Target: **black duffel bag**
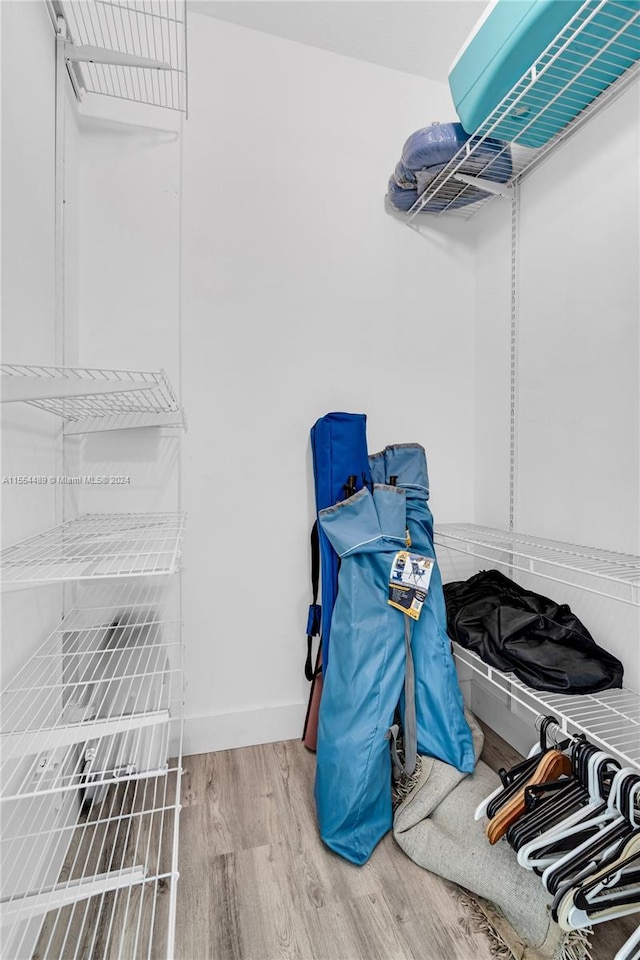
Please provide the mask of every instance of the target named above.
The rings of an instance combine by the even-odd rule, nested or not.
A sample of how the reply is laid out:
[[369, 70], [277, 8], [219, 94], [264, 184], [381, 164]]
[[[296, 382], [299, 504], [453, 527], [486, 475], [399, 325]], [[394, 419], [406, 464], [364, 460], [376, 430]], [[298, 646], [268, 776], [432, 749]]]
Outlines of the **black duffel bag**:
[[586, 694], [622, 686], [623, 667], [621, 662], [599, 646], [586, 628], [566, 604], [562, 604], [523, 588], [495, 569], [479, 572], [467, 580], [444, 584], [449, 636], [462, 646], [473, 651], [486, 663], [505, 672], [512, 672], [527, 685], [535, 689], [566, 694]]

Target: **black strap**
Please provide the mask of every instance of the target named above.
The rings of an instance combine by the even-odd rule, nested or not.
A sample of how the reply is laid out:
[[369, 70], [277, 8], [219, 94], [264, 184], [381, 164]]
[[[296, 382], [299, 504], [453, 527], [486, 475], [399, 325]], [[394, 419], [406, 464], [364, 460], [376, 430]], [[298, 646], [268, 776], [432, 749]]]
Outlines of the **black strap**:
[[318, 591], [319, 585], [320, 559], [319, 545], [318, 522], [317, 519], [313, 525], [310, 538], [311, 550], [311, 573], [313, 597], [313, 604], [317, 604]]
[[[317, 610], [317, 603], [319, 583], [320, 563], [318, 524], [317, 519], [313, 525], [310, 536], [311, 556], [311, 569], [312, 591], [313, 596], [312, 609]], [[314, 669], [312, 658], [312, 644], [313, 638], [317, 633], [320, 625], [310, 617], [308, 626], [307, 643], [307, 656], [305, 664], [305, 676], [308, 681], [312, 681], [316, 672]], [[319, 610], [315, 616], [319, 620]]]

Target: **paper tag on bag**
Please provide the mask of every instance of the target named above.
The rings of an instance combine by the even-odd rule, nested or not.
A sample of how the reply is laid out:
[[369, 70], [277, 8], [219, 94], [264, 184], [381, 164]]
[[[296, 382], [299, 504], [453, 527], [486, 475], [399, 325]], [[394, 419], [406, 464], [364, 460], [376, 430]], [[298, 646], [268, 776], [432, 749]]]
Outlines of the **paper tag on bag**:
[[405, 551], [399, 551], [393, 558], [389, 580], [389, 594], [388, 603], [413, 619], [418, 621], [427, 594], [433, 566], [435, 560]]

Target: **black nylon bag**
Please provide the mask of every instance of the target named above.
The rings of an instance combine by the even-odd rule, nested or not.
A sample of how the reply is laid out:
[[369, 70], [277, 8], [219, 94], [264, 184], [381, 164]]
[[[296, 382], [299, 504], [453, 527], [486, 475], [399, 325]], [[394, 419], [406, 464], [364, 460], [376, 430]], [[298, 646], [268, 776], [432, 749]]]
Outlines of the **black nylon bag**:
[[505, 672], [512, 672], [532, 689], [567, 694], [587, 694], [622, 686], [623, 664], [597, 644], [587, 629], [566, 604], [559, 604], [548, 598], [525, 589], [495, 569], [480, 572], [467, 580], [444, 584], [448, 635], [462, 646], [473, 651], [486, 663]]

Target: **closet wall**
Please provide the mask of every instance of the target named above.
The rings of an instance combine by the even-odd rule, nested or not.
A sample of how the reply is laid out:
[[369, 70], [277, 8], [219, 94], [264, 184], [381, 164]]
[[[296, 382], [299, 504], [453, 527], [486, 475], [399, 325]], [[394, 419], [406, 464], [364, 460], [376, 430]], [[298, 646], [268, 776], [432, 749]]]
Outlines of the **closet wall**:
[[637, 267], [640, 260], [639, 154], [639, 86], [635, 86], [523, 186], [521, 229], [519, 408], [519, 525], [527, 530], [535, 516], [540, 535], [572, 540], [587, 538], [589, 544], [636, 554], [640, 552], [640, 393], [639, 340], [640, 292]]
[[[534, 522], [538, 534], [636, 554], [640, 543], [639, 456], [639, 293], [637, 274], [639, 251], [639, 205], [638, 182], [639, 94], [637, 85], [591, 122], [522, 184], [518, 244], [518, 525], [528, 531]], [[502, 482], [508, 460], [508, 417], [494, 423], [492, 406], [508, 385], [509, 307], [511, 256], [511, 204], [496, 200], [473, 221], [478, 247], [477, 282], [478, 363], [477, 476], [478, 523], [499, 520], [506, 504]]]
[[[179, 220], [180, 148], [180, 118], [170, 111], [89, 96], [82, 105], [78, 187], [79, 203], [78, 297], [80, 354], [84, 365], [155, 371], [164, 368], [179, 398], [180, 394], [180, 224]], [[175, 511], [180, 495], [179, 453], [181, 438], [175, 431], [152, 428], [91, 434], [75, 441], [82, 451], [83, 472], [98, 475], [122, 475], [130, 479], [125, 484], [106, 487], [84, 486], [73, 489], [79, 512]]]
[[[2, 362], [53, 364], [59, 361], [60, 336], [56, 337], [54, 268], [55, 260], [55, 49], [52, 25], [44, 3], [9, 2], [0, 4], [2, 48]], [[62, 519], [62, 491], [53, 484], [15, 483], [9, 478], [34, 476], [47, 477], [64, 473], [61, 457], [61, 421], [23, 404], [4, 404], [2, 411], [2, 542], [4, 546], [46, 530]], [[62, 592], [58, 584], [34, 589], [13, 589], [3, 593], [1, 678], [3, 683], [12, 677], [47, 635], [62, 613]], [[77, 132], [71, 113], [67, 125], [66, 173], [68, 178], [67, 205], [68, 224], [73, 225], [76, 210], [74, 190]], [[74, 284], [67, 284], [67, 315], [72, 318], [75, 310]], [[71, 350], [74, 344], [73, 321], [64, 333]], [[72, 228], [70, 228], [70, 256], [74, 253]]]
[[393, 442], [423, 441], [427, 447], [436, 517], [450, 519], [473, 510], [474, 277], [472, 236], [458, 224], [437, 224], [423, 238], [385, 213], [382, 199], [405, 138], [420, 125], [452, 116], [448, 90], [443, 85], [195, 14], [190, 17], [190, 115], [184, 130], [184, 399], [192, 430], [185, 442], [185, 502], [196, 523], [190, 524], [185, 584], [188, 696], [187, 753], [301, 735], [308, 688], [303, 676], [307, 606], [310, 600], [308, 531], [314, 514], [309, 431], [315, 420], [332, 409], [366, 412], [371, 452]]
[[368, 413], [371, 451], [391, 442], [427, 442], [435, 513], [450, 520], [473, 509], [473, 238], [461, 223], [436, 225], [421, 237], [384, 211], [384, 190], [405, 138], [423, 123], [452, 116], [448, 89], [439, 84], [194, 14], [189, 17], [190, 114], [181, 131], [168, 113], [117, 104], [117, 124], [109, 101], [86, 98], [80, 120], [78, 294], [80, 350], [83, 364], [150, 369], [165, 366], [185, 405], [190, 430], [184, 439], [183, 478], [178, 477], [172, 441], [154, 430], [95, 435], [81, 440], [83, 471], [99, 474], [129, 472], [132, 484], [103, 491], [86, 486], [74, 489], [74, 508], [121, 510], [173, 509], [175, 484], [182, 485], [182, 502], [190, 517], [184, 546], [187, 679], [186, 754], [300, 736], [309, 688], [304, 676], [306, 608], [310, 601], [309, 532], [314, 511], [309, 431], [316, 418], [335, 408]]
[[[640, 257], [639, 139], [640, 135], [640, 92], [637, 83], [565, 144], [522, 184], [517, 245], [517, 447], [516, 528], [530, 534], [638, 555], [640, 549], [640, 292], [637, 267]], [[508, 528], [509, 416], [508, 398], [510, 362], [511, 204], [496, 198], [472, 223], [477, 240], [476, 286], [477, 358], [476, 383], [476, 522]], [[640, 691], [640, 614], [638, 608], [544, 580], [518, 577], [525, 585], [571, 604], [599, 642], [624, 662], [626, 685]]]
[[[2, 362], [53, 365], [61, 362], [63, 341], [68, 363], [74, 363], [77, 348], [75, 264], [76, 246], [78, 133], [73, 105], [67, 100], [65, 113], [66, 279], [64, 287], [66, 322], [62, 331], [56, 323], [55, 250], [55, 116], [56, 87], [55, 44], [52, 23], [44, 3], [5, 2], [0, 4], [2, 87]], [[10, 483], [12, 477], [53, 477], [78, 474], [72, 455], [63, 461], [61, 420], [25, 404], [2, 404], [2, 451], [1, 522], [3, 547], [35, 535], [63, 521], [68, 504], [64, 488], [56, 483]], [[3, 687], [15, 677], [60, 620], [63, 610], [63, 585], [11, 585], [2, 592], [2, 647], [0, 661], [0, 681]], [[44, 794], [38, 801], [3, 803], [3, 843], [35, 827], [44, 834], [61, 826], [76, 801], [76, 797]], [[22, 887], [29, 848], [26, 842], [21, 847], [22, 859], [3, 863], [2, 896], [6, 898]], [[43, 863], [40, 881], [45, 885], [57, 882], [65, 847], [59, 843]], [[24, 944], [35, 945], [40, 923], [39, 919], [24, 921]], [[33, 856], [37, 858], [40, 838], [33, 833]], [[26, 727], [33, 718], [25, 714], [22, 719]]]

